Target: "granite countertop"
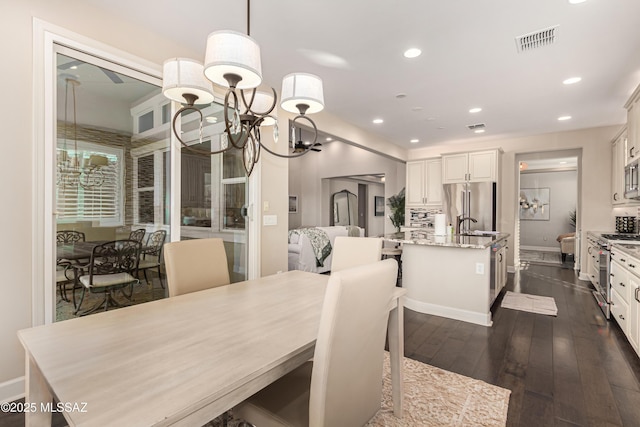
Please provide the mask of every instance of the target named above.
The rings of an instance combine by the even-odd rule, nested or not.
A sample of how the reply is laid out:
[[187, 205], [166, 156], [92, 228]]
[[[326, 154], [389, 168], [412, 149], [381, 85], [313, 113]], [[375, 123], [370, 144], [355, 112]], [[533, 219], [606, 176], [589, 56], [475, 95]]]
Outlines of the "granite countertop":
[[630, 256], [632, 256], [638, 259], [640, 259], [640, 245], [634, 244], [615, 244], [611, 247], [614, 249], [618, 249]]
[[384, 235], [385, 240], [405, 244], [412, 244], [430, 246], [437, 246], [461, 248], [480, 249], [485, 249], [496, 243], [503, 241], [510, 236], [508, 233], [500, 233], [488, 235], [458, 235], [436, 236], [433, 231], [414, 231], [408, 231]]

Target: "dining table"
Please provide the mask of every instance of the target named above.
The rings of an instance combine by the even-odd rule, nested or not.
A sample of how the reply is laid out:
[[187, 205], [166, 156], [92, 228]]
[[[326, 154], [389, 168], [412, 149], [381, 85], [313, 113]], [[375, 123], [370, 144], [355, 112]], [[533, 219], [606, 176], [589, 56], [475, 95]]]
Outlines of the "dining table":
[[[205, 424], [313, 357], [325, 292], [330, 276], [300, 271], [290, 271], [170, 298], [22, 330], [17, 333], [26, 353], [26, 378], [25, 419], [28, 426], [49, 426], [54, 412], [61, 412], [70, 426], [134, 425], [139, 426], [192, 426]], [[389, 303], [390, 314], [388, 331], [394, 415], [402, 417], [403, 303], [404, 288], [396, 288]]]

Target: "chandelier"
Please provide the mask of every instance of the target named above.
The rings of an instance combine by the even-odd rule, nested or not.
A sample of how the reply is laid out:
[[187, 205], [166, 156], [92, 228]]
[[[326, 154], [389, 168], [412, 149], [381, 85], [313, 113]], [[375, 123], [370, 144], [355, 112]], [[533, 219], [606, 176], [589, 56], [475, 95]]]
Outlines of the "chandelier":
[[[101, 155], [90, 155], [89, 159], [85, 159], [78, 150], [77, 131], [76, 104], [76, 87], [81, 84], [77, 79], [70, 77], [65, 77], [65, 97], [64, 130], [63, 149], [57, 154], [57, 186], [62, 188], [77, 187], [79, 186], [85, 189], [90, 189], [101, 186], [105, 180], [103, 172], [101, 168], [109, 165], [108, 157]], [[69, 136], [68, 106], [69, 94], [71, 88], [73, 104], [73, 126], [72, 130], [73, 134], [74, 154], [70, 154], [67, 148], [67, 144]]]
[[[321, 111], [324, 107], [322, 80], [316, 75], [305, 73], [292, 73], [283, 77], [280, 107], [286, 111], [297, 114], [292, 121], [295, 136], [295, 125], [305, 121], [313, 130], [313, 140], [305, 150], [295, 150], [290, 154], [280, 154], [263, 145], [260, 138], [260, 129], [272, 125], [274, 142], [278, 142], [279, 133], [275, 108], [277, 104], [277, 93], [272, 87], [270, 92], [256, 90], [262, 82], [260, 47], [250, 35], [250, 0], [247, 0], [247, 35], [238, 32], [226, 30], [213, 32], [208, 36], [204, 64], [188, 58], [171, 58], [163, 63], [163, 96], [184, 105], [175, 114], [172, 121], [172, 128], [175, 136], [185, 148], [191, 151], [209, 155], [221, 153], [235, 148], [242, 150], [244, 167], [248, 177], [258, 161], [262, 149], [277, 157], [294, 158], [307, 154], [316, 143], [318, 135], [317, 126], [307, 115]], [[202, 144], [203, 113], [196, 105], [209, 104], [214, 100], [212, 83], [227, 89], [224, 99], [224, 137], [219, 150], [210, 151], [190, 146], [181, 137], [176, 127], [177, 118], [184, 112], [191, 110], [200, 114], [199, 140]]]

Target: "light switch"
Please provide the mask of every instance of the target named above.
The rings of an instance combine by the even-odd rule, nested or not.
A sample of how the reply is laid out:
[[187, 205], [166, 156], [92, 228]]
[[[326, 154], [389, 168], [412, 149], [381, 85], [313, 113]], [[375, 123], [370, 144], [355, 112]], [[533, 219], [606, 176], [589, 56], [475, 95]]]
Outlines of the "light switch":
[[277, 215], [264, 215], [263, 218], [263, 225], [266, 226], [273, 226], [277, 225]]
[[264, 201], [263, 204], [263, 210], [264, 212], [268, 212], [270, 207], [270, 206], [268, 201]]
[[476, 263], [476, 269], [475, 273], [479, 275], [483, 275], [484, 273], [484, 263]]

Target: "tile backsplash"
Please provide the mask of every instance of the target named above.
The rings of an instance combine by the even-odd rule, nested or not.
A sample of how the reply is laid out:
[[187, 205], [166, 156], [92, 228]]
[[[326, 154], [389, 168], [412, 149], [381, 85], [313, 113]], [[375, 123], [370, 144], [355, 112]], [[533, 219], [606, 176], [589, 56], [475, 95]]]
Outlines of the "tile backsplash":
[[408, 227], [433, 227], [434, 215], [437, 214], [442, 213], [442, 209], [438, 208], [410, 208], [407, 223]]

